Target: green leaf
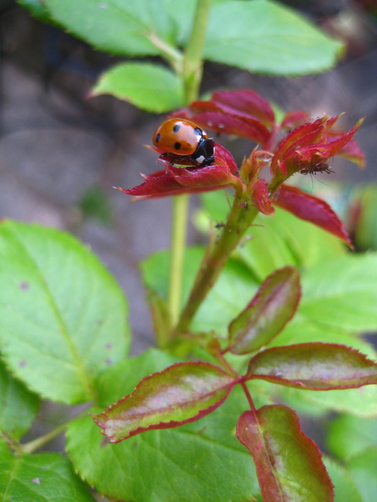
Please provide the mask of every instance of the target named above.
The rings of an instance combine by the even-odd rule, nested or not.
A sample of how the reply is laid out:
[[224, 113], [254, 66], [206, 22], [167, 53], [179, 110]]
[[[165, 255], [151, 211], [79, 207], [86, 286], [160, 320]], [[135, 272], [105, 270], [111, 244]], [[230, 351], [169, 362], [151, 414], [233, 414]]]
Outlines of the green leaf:
[[29, 428], [32, 424], [39, 410], [39, 398], [33, 393], [28, 390], [22, 383], [15, 379], [9, 374], [0, 360], [0, 432], [5, 432], [14, 439], [19, 439]]
[[32, 16], [38, 19], [43, 22], [50, 23], [54, 23], [48, 11], [42, 1], [38, 0], [17, 0], [18, 4], [25, 8], [30, 12]]
[[255, 412], [251, 411], [244, 412], [238, 420], [237, 429], [237, 436], [241, 443], [248, 449], [254, 460], [264, 502], [333, 502], [333, 488], [329, 477], [321, 460], [321, 453], [316, 444], [301, 431], [297, 415], [287, 407], [279, 405], [273, 405], [263, 407]]
[[129, 348], [130, 338], [126, 319], [127, 307], [123, 292], [114, 279], [91, 252], [70, 235], [51, 229], [4, 220], [0, 227], [0, 279], [2, 286], [0, 290], [0, 314], [2, 321], [0, 341], [5, 362], [10, 369], [33, 390], [47, 398], [72, 404], [95, 398], [94, 378], [111, 364], [125, 357]]
[[174, 364], [161, 372], [155, 373], [143, 378], [132, 393], [118, 401], [103, 412], [93, 417], [94, 421], [103, 429], [103, 434], [115, 443], [145, 431], [156, 429], [162, 429], [176, 427], [199, 419], [212, 412], [225, 401], [236, 381], [220, 368], [203, 362], [189, 362]]
[[229, 337], [231, 344], [230, 351], [236, 354], [242, 354], [257, 350], [272, 340], [284, 327], [294, 314], [297, 308], [301, 293], [300, 288], [299, 275], [296, 269], [290, 267], [286, 267], [276, 271], [266, 278], [253, 299], [245, 309], [233, 320], [229, 326]]
[[348, 415], [341, 415], [330, 422], [326, 444], [331, 452], [339, 458], [344, 460], [352, 456], [360, 453], [370, 446], [377, 446], [377, 417], [367, 419]]
[[[257, 289], [257, 285], [252, 275], [245, 265], [234, 259], [230, 259], [224, 268], [220, 277], [201, 306], [191, 326], [193, 331], [207, 331], [214, 330], [225, 337], [227, 333], [227, 327], [230, 321], [239, 314], [240, 308], [248, 303], [251, 297]], [[148, 288], [156, 292], [166, 299], [169, 273], [169, 252], [160, 252], [152, 255], [146, 260], [141, 265], [144, 282]], [[186, 301], [204, 252], [202, 248], [197, 247], [185, 249], [182, 304]]]
[[377, 250], [377, 184], [369, 184], [364, 187], [358, 195], [355, 202], [358, 209], [357, 220], [355, 227], [355, 241], [357, 248], [365, 250], [372, 249]]
[[214, 8], [210, 18], [204, 52], [205, 59], [247, 70], [252, 72], [279, 75], [300, 75], [323, 71], [334, 65], [342, 47], [341, 43], [330, 38], [292, 11], [276, 3], [264, 0], [255, 0], [251, 2], [237, 1], [225, 3]]
[[344, 247], [338, 239], [319, 228], [302, 220], [287, 212], [275, 207], [275, 218], [261, 215], [256, 219], [255, 225], [247, 232], [251, 239], [236, 251], [258, 277], [263, 278], [278, 268], [287, 265], [292, 265], [302, 269], [309, 268], [318, 263], [341, 256], [344, 252]]
[[299, 308], [299, 313], [308, 319], [319, 322], [324, 326], [329, 325], [356, 332], [375, 331], [377, 327], [377, 253], [371, 253], [360, 255], [348, 255], [320, 263], [306, 272], [302, 276], [303, 298]]
[[376, 474], [377, 470], [377, 446], [373, 446], [349, 460], [347, 464], [347, 467], [356, 483], [363, 498], [363, 502], [375, 502], [377, 490], [377, 478]]
[[124, 63], [116, 66], [102, 75], [93, 90], [92, 96], [104, 94], [110, 94], [120, 99], [127, 101], [140, 108], [151, 112], [160, 113], [169, 111], [183, 106], [184, 102], [183, 84], [180, 78], [168, 69], [151, 63]]
[[70, 461], [61, 454], [53, 453], [29, 454], [15, 457], [8, 449], [0, 439], [0, 499], [4, 502], [28, 501], [33, 502], [65, 502], [69, 501], [82, 502], [96, 502], [90, 494], [89, 488], [82, 482], [74, 472]]
[[328, 458], [324, 457], [323, 459], [327, 470], [334, 485], [335, 498], [333, 502], [365, 502], [361, 495], [361, 493], [358, 488], [349, 471], [347, 470]]
[[322, 325], [319, 318], [316, 322], [302, 317], [297, 313], [294, 318], [286, 327], [283, 332], [272, 341], [271, 346], [275, 346], [290, 345], [298, 343], [320, 342], [342, 344], [358, 350], [366, 355], [371, 359], [377, 360], [377, 353], [369, 343], [363, 339], [342, 329], [335, 327]]
[[291, 395], [296, 399], [301, 399], [314, 404], [325, 409], [350, 413], [362, 417], [367, 417], [376, 416], [377, 412], [377, 385], [369, 385], [356, 389], [350, 389], [326, 391], [318, 391], [289, 389]]
[[249, 364], [247, 374], [252, 377], [265, 379], [278, 384], [305, 389], [321, 390], [344, 389], [377, 383], [377, 364], [369, 360], [362, 354], [344, 345], [317, 343], [307, 343], [273, 348], [262, 351], [252, 358]]
[[154, 34], [159, 37], [166, 43], [174, 43], [176, 28], [168, 12], [163, 7], [163, 3], [153, 0], [98, 0], [48, 0], [43, 1], [53, 17], [72, 34], [90, 43], [97, 49], [115, 54], [131, 56], [151, 56], [160, 55], [161, 51], [149, 41], [148, 36]]
[[[235, 388], [224, 404], [213, 413], [196, 422], [173, 429], [150, 431], [134, 437], [115, 445], [104, 441], [97, 427], [89, 417], [82, 417], [69, 425], [67, 449], [76, 469], [85, 480], [109, 498], [142, 502], [165, 502], [169, 500], [194, 500], [198, 502], [218, 502], [222, 499], [237, 502], [252, 500], [252, 496], [258, 489], [251, 458], [234, 437], [235, 417], [247, 407], [247, 402], [240, 389]], [[163, 370], [168, 365], [175, 363], [178, 359], [156, 350], [150, 350], [140, 356], [132, 359], [127, 363], [119, 363], [108, 370], [99, 381], [99, 393], [102, 405], [107, 405], [124, 395], [131, 392], [137, 383], [149, 373]]]

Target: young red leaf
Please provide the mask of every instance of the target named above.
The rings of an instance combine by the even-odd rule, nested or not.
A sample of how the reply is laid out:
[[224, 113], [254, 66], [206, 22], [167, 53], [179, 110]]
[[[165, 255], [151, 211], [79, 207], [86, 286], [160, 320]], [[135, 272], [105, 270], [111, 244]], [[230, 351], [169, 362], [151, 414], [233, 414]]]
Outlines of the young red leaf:
[[305, 145], [313, 145], [324, 138], [325, 134], [325, 124], [328, 117], [324, 117], [313, 122], [306, 123], [298, 127], [288, 134], [278, 145], [271, 163], [271, 173], [275, 176], [278, 172], [282, 162], [293, 152], [295, 151], [295, 147], [301, 147]]
[[343, 345], [322, 343], [307, 343], [271, 348], [259, 353], [251, 359], [247, 373], [249, 377], [262, 379], [286, 386], [303, 389], [320, 390], [343, 389], [355, 388], [370, 384], [377, 384], [377, 363], [367, 359], [367, 357], [356, 350]]
[[230, 134], [246, 138], [257, 142], [265, 148], [270, 140], [275, 126], [275, 118], [274, 113], [269, 103], [256, 93], [249, 90], [242, 90], [238, 91], [222, 91], [214, 93], [210, 101], [195, 101], [187, 108], [176, 111], [169, 116], [174, 117], [178, 117], [187, 118], [201, 126], [205, 129], [210, 129], [219, 133]]
[[260, 122], [254, 119], [236, 117], [219, 112], [211, 111], [206, 111], [201, 113], [197, 113], [190, 116], [190, 120], [198, 124], [207, 129], [210, 129], [220, 134], [228, 134], [246, 138], [259, 143], [264, 146], [271, 136], [271, 132]]
[[217, 164], [191, 169], [185, 169], [174, 167], [169, 162], [165, 163], [168, 174], [176, 181], [183, 186], [187, 187], [200, 188], [216, 186], [226, 186], [233, 182], [239, 183], [238, 179], [235, 178], [233, 174], [237, 169], [233, 156], [224, 163], [222, 155], [221, 161], [219, 155], [224, 150], [220, 145], [216, 147], [216, 158]]
[[352, 139], [355, 134], [365, 119], [362, 118], [347, 132], [342, 134], [338, 132], [334, 134], [332, 131], [328, 131], [329, 134], [328, 139], [335, 136], [338, 138], [330, 142], [329, 140], [327, 144], [326, 143], [325, 154], [326, 157], [331, 157], [337, 154], [342, 152], [342, 149], [346, 147]]
[[[338, 152], [338, 156], [345, 158], [352, 162], [356, 164], [362, 169], [365, 167], [365, 155], [354, 139], [352, 139]], [[342, 132], [334, 132], [330, 131], [331, 133], [330, 137], [338, 137], [342, 135]]]
[[310, 122], [310, 117], [308, 113], [300, 110], [294, 110], [296, 111], [292, 111], [285, 114], [283, 119], [280, 125], [281, 128], [285, 128], [290, 129], [298, 127], [302, 125], [306, 122]]
[[[362, 123], [362, 119], [348, 132], [334, 133], [330, 130], [340, 116], [330, 117], [324, 117], [311, 123], [307, 123], [298, 127], [289, 133], [279, 144], [276, 149], [275, 154], [271, 162], [271, 172], [273, 176], [272, 185], [275, 188], [282, 184], [288, 177], [297, 172], [305, 173], [316, 172], [326, 166], [329, 159], [335, 155], [341, 154], [341, 151], [351, 142], [354, 135]], [[333, 141], [329, 141], [330, 137], [334, 137], [338, 138]]]
[[212, 96], [212, 101], [219, 105], [230, 114], [236, 115], [240, 113], [248, 116], [257, 118], [267, 125], [272, 126], [274, 125], [275, 117], [274, 113], [269, 103], [258, 94], [250, 90], [238, 90], [236, 91], [223, 91], [215, 92]]
[[346, 243], [352, 248], [352, 244], [346, 230], [341, 221], [329, 205], [323, 200], [308, 194], [295, 187], [283, 184], [279, 190], [274, 201], [274, 204], [290, 212], [302, 220], [308, 221], [328, 232], [338, 237]]
[[[208, 166], [193, 166], [188, 159], [181, 160], [169, 154], [165, 154], [161, 155], [159, 160], [165, 164], [165, 169], [156, 172], [151, 175], [142, 175], [146, 181], [140, 185], [130, 189], [126, 189], [119, 187], [114, 187], [126, 194], [143, 199], [177, 195], [187, 193], [198, 193], [237, 185], [241, 184], [238, 174], [237, 166], [232, 156], [226, 149], [219, 145], [215, 146], [215, 163]], [[175, 160], [183, 167], [174, 167], [171, 162]]]
[[254, 298], [244, 310], [230, 323], [229, 328], [230, 352], [237, 354], [243, 354], [257, 350], [271, 341], [284, 327], [294, 314], [297, 308], [301, 292], [298, 271], [290, 265], [274, 272], [263, 282]]
[[252, 410], [244, 412], [238, 420], [237, 429], [237, 436], [239, 440], [250, 452], [254, 460], [264, 502], [330, 502], [334, 500], [333, 486], [321, 459], [321, 453], [316, 444], [301, 431], [297, 415], [287, 407], [279, 405], [262, 406], [255, 414]]
[[198, 420], [213, 411], [224, 402], [236, 382], [233, 378], [221, 369], [208, 363], [199, 362], [177, 363], [161, 372], [155, 373], [145, 378], [138, 384], [133, 393], [121, 399], [102, 413], [94, 416], [94, 421], [103, 429], [102, 433], [114, 443], [148, 430], [170, 428], [175, 427]]
[[259, 178], [253, 182], [249, 185], [248, 190], [252, 204], [263, 214], [269, 215], [274, 213], [274, 209], [271, 202], [269, 198], [267, 182], [263, 178]]

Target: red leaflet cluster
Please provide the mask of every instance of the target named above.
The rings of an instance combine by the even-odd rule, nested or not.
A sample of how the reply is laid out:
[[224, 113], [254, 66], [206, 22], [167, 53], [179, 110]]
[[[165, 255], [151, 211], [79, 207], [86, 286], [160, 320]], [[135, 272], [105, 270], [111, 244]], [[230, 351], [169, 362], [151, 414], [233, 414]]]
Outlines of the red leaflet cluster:
[[295, 129], [282, 140], [277, 147], [271, 162], [271, 174], [275, 179], [275, 183], [280, 182], [284, 182], [288, 177], [297, 172], [305, 174], [319, 172], [328, 170], [328, 160], [335, 155], [342, 155], [343, 148], [347, 147], [344, 153], [347, 158], [357, 160], [358, 164], [362, 167], [364, 160], [362, 153], [356, 144], [351, 140], [362, 122], [362, 118], [349, 132], [337, 133], [330, 130], [339, 117], [324, 117], [312, 122], [307, 123]]
[[117, 188], [124, 193], [136, 197], [146, 199], [182, 194], [203, 192], [232, 186], [236, 188], [241, 188], [241, 181], [238, 175], [238, 169], [235, 161], [231, 154], [226, 149], [219, 145], [216, 145], [215, 154], [215, 160], [214, 164], [208, 166], [200, 167], [190, 165], [188, 160], [180, 159], [180, 163], [181, 167], [176, 167], [171, 163], [174, 158], [171, 154], [162, 154], [159, 160], [164, 163], [165, 169], [156, 172], [149, 176], [142, 175], [145, 180], [144, 183], [131, 189]]
[[[253, 458], [264, 502], [278, 502], [298, 500], [312, 500], [316, 502], [334, 502], [334, 491], [317, 446], [301, 431], [296, 413], [284, 406], [270, 405], [256, 409], [247, 386], [248, 381], [257, 379], [292, 388], [315, 391], [356, 388], [377, 383], [377, 364], [355, 350], [339, 344], [305, 343], [287, 346], [267, 347], [282, 331], [296, 313], [301, 295], [300, 276], [295, 268], [287, 265], [268, 276], [252, 299], [229, 324], [227, 338], [220, 341], [215, 333], [201, 333], [202, 344], [217, 361], [218, 365], [201, 362], [179, 363], [143, 379], [133, 392], [93, 418], [111, 442], [117, 442], [148, 430], [172, 428], [198, 420], [218, 408], [228, 397], [234, 386], [241, 385], [251, 408], [239, 417], [236, 434], [238, 439], [249, 451]], [[278, 206], [340, 238], [351, 246], [348, 234], [337, 216], [326, 202], [284, 183], [293, 174], [331, 173], [328, 160], [335, 155], [343, 156], [363, 167], [364, 157], [353, 138], [362, 121], [346, 132], [337, 132], [332, 129], [339, 117], [323, 117], [311, 122], [306, 113], [299, 111], [287, 113], [279, 125], [270, 104], [253, 91], [215, 92], [209, 101], [196, 101], [187, 108], [178, 111], [154, 133], [153, 142], [165, 168], [144, 178], [144, 183], [131, 189], [118, 189], [137, 198], [152, 198], [232, 187], [237, 194], [222, 239], [235, 235], [234, 242], [224, 250], [232, 252], [258, 211], [270, 216]], [[204, 130], [247, 138], [258, 144], [238, 168], [231, 154], [211, 138]], [[247, 369], [241, 374], [231, 367], [226, 357], [227, 353], [249, 357]], [[208, 284], [211, 267], [202, 267], [193, 290], [196, 294], [204, 289], [204, 277]], [[270, 168], [270, 180], [259, 175], [264, 168]], [[177, 332], [185, 332], [186, 326], [178, 324]], [[214, 261], [219, 258], [219, 252], [208, 256]], [[288, 130], [284, 138], [277, 139]], [[191, 300], [197, 298], [191, 293]]]
[[[306, 343], [268, 348], [263, 348], [280, 333], [296, 312], [301, 294], [298, 270], [288, 265], [268, 276], [255, 295], [238, 316], [229, 323], [227, 346], [222, 349], [215, 339], [210, 340], [211, 352], [219, 361], [220, 366], [202, 362], [187, 362], [175, 364], [162, 371], [148, 376], [139, 383], [131, 395], [126, 396], [93, 418], [111, 442], [118, 442], [146, 431], [176, 427], [198, 420], [217, 409], [228, 397], [235, 385], [241, 385], [252, 403], [246, 384], [248, 380], [261, 379], [280, 385], [298, 389], [319, 391], [335, 389], [349, 389], [377, 383], [377, 364], [359, 352], [343, 345], [327, 343]], [[241, 414], [238, 420], [236, 433], [238, 439], [249, 451], [253, 458], [264, 502], [281, 502], [291, 500], [312, 500], [318, 502], [334, 502], [333, 487], [321, 459], [321, 452], [314, 442], [301, 431], [299, 421], [294, 411], [280, 405], [263, 406], [257, 410], [251, 403], [250, 409]], [[249, 355], [249, 364], [244, 374], [239, 374], [229, 366], [223, 356], [227, 351], [237, 354]]]
[[[189, 156], [180, 156], [154, 148], [160, 155], [159, 159], [164, 165], [164, 169], [144, 177], [144, 183], [131, 189], [116, 187], [124, 193], [139, 199], [156, 198], [175, 195], [203, 192], [232, 187], [245, 203], [250, 203], [263, 213], [270, 216], [274, 211], [274, 205], [281, 207], [335, 235], [351, 246], [349, 238], [339, 218], [325, 202], [296, 188], [286, 185], [285, 181], [295, 173], [312, 174], [319, 172], [330, 172], [329, 159], [336, 155], [343, 156], [363, 168], [364, 162], [364, 155], [352, 137], [361, 125], [362, 119], [348, 132], [333, 131], [333, 127], [339, 117], [323, 117], [311, 122], [306, 112], [294, 111], [286, 114], [280, 124], [276, 123], [274, 113], [269, 103], [256, 93], [249, 90], [223, 91], [214, 93], [209, 101], [195, 101], [187, 108], [174, 112], [171, 116], [189, 120], [198, 125], [199, 130], [203, 128], [223, 134], [235, 135], [252, 140], [259, 145], [243, 163], [239, 169], [231, 153], [217, 143], [214, 144], [214, 162], [209, 165], [194, 164]], [[264, 166], [270, 167], [270, 179], [266, 181], [258, 176]], [[278, 143], [277, 137], [290, 128], [292, 130]]]

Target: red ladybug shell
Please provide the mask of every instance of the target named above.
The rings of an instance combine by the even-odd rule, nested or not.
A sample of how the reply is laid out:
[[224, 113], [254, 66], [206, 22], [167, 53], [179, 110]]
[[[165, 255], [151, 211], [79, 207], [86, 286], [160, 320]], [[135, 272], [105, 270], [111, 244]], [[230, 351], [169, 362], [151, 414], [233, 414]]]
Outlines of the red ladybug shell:
[[165, 121], [158, 127], [153, 135], [153, 144], [160, 149], [167, 153], [171, 153], [182, 156], [189, 156], [195, 153], [198, 147], [199, 143], [202, 139], [208, 139], [208, 135], [198, 126], [194, 123], [186, 119], [178, 118], [173, 118]]

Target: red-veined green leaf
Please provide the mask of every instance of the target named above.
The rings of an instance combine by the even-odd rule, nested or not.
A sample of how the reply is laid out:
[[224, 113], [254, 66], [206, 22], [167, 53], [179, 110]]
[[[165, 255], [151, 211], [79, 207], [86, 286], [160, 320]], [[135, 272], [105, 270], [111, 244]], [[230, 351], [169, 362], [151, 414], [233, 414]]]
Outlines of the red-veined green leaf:
[[247, 375], [256, 378], [260, 378], [286, 386], [304, 389], [319, 390], [342, 389], [356, 388], [367, 384], [377, 384], [377, 364], [359, 352], [343, 345], [322, 343], [307, 343], [271, 348], [259, 353], [250, 360]]
[[322, 462], [320, 451], [316, 444], [301, 431], [298, 418], [295, 412], [284, 406], [278, 405], [262, 406], [255, 414], [252, 410], [244, 412], [238, 420], [237, 429], [237, 436], [239, 440], [250, 452], [254, 460], [264, 502], [333, 502], [333, 488], [330, 479]]
[[299, 274], [297, 270], [291, 266], [287, 266], [274, 272], [263, 282], [254, 298], [238, 317], [231, 322], [229, 326], [229, 337], [231, 344], [230, 351], [236, 354], [244, 354], [258, 349], [269, 342], [280, 332], [295, 313], [300, 297], [300, 291]]
[[138, 384], [133, 393], [123, 398], [102, 413], [94, 416], [94, 420], [103, 430], [103, 434], [113, 442], [117, 442], [145, 431], [155, 429], [171, 428], [200, 419], [216, 409], [227, 397], [236, 381], [221, 369], [208, 363], [195, 362], [178, 363], [169, 367], [164, 371], [152, 374], [145, 378]]

